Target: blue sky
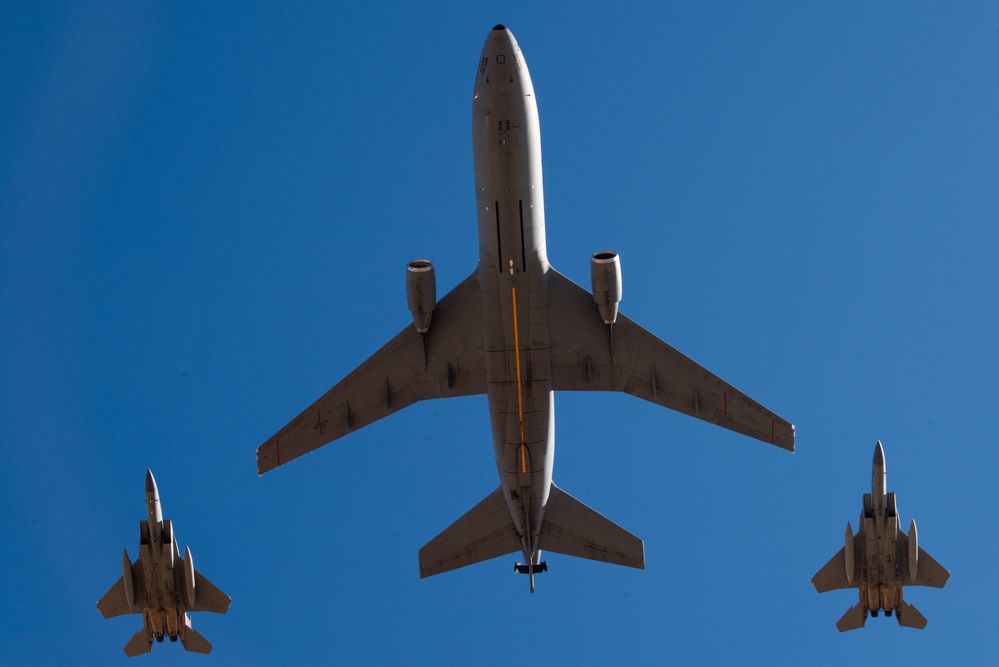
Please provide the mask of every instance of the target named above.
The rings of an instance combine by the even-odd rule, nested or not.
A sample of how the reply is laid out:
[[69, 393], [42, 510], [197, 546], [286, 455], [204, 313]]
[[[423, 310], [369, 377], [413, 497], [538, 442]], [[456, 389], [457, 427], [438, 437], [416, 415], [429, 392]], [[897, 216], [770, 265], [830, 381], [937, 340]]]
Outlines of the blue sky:
[[[142, 622], [137, 616], [103, 620], [93, 604], [118, 577], [121, 548], [135, 557], [146, 467], [156, 474], [165, 511], [201, 571], [234, 598], [228, 616], [195, 615], [194, 624], [215, 645], [214, 664], [507, 664], [516, 659], [561, 664], [715, 663], [840, 664], [886, 655], [907, 664], [990, 663], [996, 624], [994, 441], [999, 227], [999, 8], [992, 3], [595, 3], [463, 3], [327, 6], [178, 3], [165, 7], [118, 3], [45, 3], [0, 9], [0, 411], [4, 460], [0, 475], [2, 664], [113, 664], [127, 661], [120, 649]], [[441, 295], [473, 271], [477, 255], [470, 136], [471, 91], [478, 54], [491, 26], [501, 21], [513, 30], [527, 58], [540, 105], [549, 260], [578, 283], [588, 284], [588, 255], [606, 247], [621, 252], [624, 280], [622, 311], [798, 426], [794, 455], [622, 395], [558, 394], [555, 480], [562, 488], [646, 540], [645, 572], [553, 555], [533, 597], [506, 557], [420, 581], [416, 551], [497, 485], [484, 396], [419, 404], [265, 476], [256, 477], [254, 448], [406, 325], [404, 263], [419, 256], [435, 261]], [[930, 621], [922, 633], [881, 618], [842, 636], [833, 624], [856, 599], [851, 591], [816, 594], [809, 579], [840, 547], [846, 521], [856, 524], [876, 439], [882, 440], [903, 523], [916, 518], [921, 544], [953, 574], [945, 590], [910, 589], [906, 596]], [[135, 663], [207, 662], [166, 643]]]

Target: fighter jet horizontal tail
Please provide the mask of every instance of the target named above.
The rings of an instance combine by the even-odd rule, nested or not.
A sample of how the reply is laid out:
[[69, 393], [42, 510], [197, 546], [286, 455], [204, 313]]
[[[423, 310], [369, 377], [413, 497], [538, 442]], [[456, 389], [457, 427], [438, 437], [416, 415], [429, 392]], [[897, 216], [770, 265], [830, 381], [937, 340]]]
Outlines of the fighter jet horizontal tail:
[[186, 625], [185, 630], [181, 637], [182, 643], [186, 651], [204, 654], [209, 654], [212, 649], [212, 645], [198, 632], [192, 626], [189, 618], [185, 620]]
[[553, 482], [541, 529], [540, 549], [552, 552], [641, 569], [645, 567], [643, 541], [560, 489]]
[[131, 657], [151, 652], [151, 643], [144, 629], [136, 633], [133, 636], [123, 649], [126, 656]]
[[927, 619], [912, 605], [902, 600], [898, 609], [896, 609], [896, 615], [899, 625], [905, 627], [909, 627], [917, 629], [924, 629], [927, 624]]
[[836, 625], [840, 632], [844, 632], [860, 628], [864, 626], [867, 618], [867, 610], [862, 603], [858, 604], [850, 608], [839, 620]]
[[504, 500], [502, 486], [498, 488], [423, 547], [419, 553], [420, 577], [424, 578], [521, 550], [521, 542]]

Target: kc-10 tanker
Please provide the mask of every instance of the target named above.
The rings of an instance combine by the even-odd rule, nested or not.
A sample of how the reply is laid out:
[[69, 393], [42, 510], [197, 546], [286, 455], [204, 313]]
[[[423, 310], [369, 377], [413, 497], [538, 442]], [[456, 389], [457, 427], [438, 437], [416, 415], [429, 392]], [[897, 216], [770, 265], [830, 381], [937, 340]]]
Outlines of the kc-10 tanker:
[[888, 617], [894, 613], [900, 626], [923, 629], [928, 622], [917, 609], [903, 600], [903, 586], [927, 586], [943, 588], [951, 574], [918, 546], [915, 520], [911, 521], [908, 536], [901, 530], [894, 493], [886, 493], [886, 467], [882, 444], [878, 440], [873, 459], [872, 492], [864, 495], [858, 533], [854, 534], [849, 522], [846, 527], [845, 545], [811, 580], [819, 593], [837, 589], [859, 588], [860, 602], [848, 610], [837, 623], [837, 628], [842, 632], [863, 627], [868, 615], [875, 617], [883, 610]]
[[173, 641], [180, 640], [187, 651], [208, 654], [213, 646], [193, 628], [186, 612], [205, 611], [225, 614], [231, 603], [230, 598], [194, 569], [190, 548], [186, 547], [184, 559], [180, 556], [171, 520], [163, 519], [157, 486], [151, 471], [147, 470], [145, 489], [148, 519], [140, 522], [139, 558], [132, 564], [126, 550], [122, 554], [123, 575], [97, 603], [97, 607], [105, 618], [126, 614], [142, 614], [144, 626], [123, 648], [128, 657], [150, 652], [154, 637], [160, 643], [166, 635]]

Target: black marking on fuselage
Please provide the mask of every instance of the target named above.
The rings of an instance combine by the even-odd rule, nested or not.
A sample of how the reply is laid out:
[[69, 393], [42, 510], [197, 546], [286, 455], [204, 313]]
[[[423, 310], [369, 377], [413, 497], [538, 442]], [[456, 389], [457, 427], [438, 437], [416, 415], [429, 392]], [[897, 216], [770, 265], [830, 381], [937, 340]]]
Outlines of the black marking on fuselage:
[[499, 206], [498, 201], [494, 201], [495, 208], [496, 224], [497, 246], [498, 272], [502, 273], [503, 269], [502, 262], [502, 245], [500, 221]]

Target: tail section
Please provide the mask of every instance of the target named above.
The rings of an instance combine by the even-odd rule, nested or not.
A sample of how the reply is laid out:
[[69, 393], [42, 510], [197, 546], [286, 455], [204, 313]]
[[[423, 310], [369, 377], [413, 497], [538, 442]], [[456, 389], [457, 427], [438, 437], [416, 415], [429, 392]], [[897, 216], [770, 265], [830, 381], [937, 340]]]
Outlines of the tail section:
[[896, 616], [900, 626], [918, 629], [924, 629], [927, 624], [927, 619], [913, 606], [902, 600], [896, 611]]
[[643, 541], [560, 489], [553, 482], [543, 521], [539, 548], [547, 551], [641, 569], [645, 567]]
[[133, 636], [123, 649], [126, 656], [131, 657], [151, 652], [151, 641], [145, 630], [143, 629], [133, 635]]
[[181, 641], [186, 651], [207, 654], [211, 652], [212, 646], [200, 633], [193, 629], [189, 618], [185, 618], [185, 629], [181, 636]]
[[836, 625], [839, 631], [842, 632], [858, 629], [864, 626], [867, 618], [867, 610], [863, 604], [860, 603], [850, 608], [839, 620]]
[[507, 554], [521, 551], [521, 541], [511, 518], [503, 496], [502, 487], [498, 488], [423, 547], [419, 553], [420, 577], [424, 578]]

